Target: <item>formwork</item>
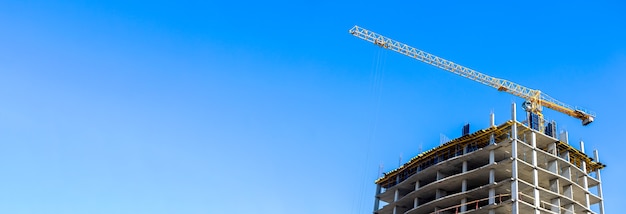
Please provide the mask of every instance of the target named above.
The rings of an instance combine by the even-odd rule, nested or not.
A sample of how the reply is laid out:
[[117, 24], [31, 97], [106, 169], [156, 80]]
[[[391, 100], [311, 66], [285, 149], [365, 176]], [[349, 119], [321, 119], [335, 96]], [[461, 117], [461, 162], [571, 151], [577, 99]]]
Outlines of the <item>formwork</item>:
[[374, 214], [404, 214], [497, 213], [564, 213], [571, 214], [586, 213], [604, 213], [600, 171], [606, 166], [598, 161], [598, 152], [594, 151], [594, 159], [585, 154], [582, 140], [580, 150], [573, 147], [565, 140], [561, 140], [537, 130], [529, 128], [524, 122], [517, 122], [514, 117], [502, 124], [489, 127], [450, 141], [416, 156], [398, 168], [385, 173], [375, 181], [376, 188]]

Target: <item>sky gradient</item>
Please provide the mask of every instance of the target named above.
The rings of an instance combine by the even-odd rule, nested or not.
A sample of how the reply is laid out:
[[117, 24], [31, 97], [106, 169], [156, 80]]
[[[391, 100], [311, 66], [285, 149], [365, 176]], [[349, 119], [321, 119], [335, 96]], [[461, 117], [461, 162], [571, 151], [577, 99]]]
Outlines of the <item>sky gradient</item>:
[[622, 179], [626, 174], [621, 157], [626, 150], [623, 136], [626, 95], [626, 4], [619, 1], [571, 1], [560, 3], [529, 1], [521, 3], [498, 2], [346, 1], [116, 1], [0, 1], [0, 168], [0, 213], [107, 213], [370, 213], [380, 164], [386, 172], [421, 152], [439, 145], [440, 137], [459, 138], [463, 124], [470, 123], [472, 132], [489, 126], [489, 112], [495, 112], [497, 125], [509, 119], [511, 102], [520, 104], [523, 100], [357, 39], [347, 32], [352, 26], [358, 25], [487, 74], [538, 89], [566, 103], [587, 108], [598, 114], [595, 123], [583, 128], [578, 120], [547, 109], [546, 118], [556, 120], [560, 131], [567, 130], [575, 148], [584, 139], [588, 155], [592, 149], [599, 149], [601, 161], [609, 166], [602, 172], [606, 213], [619, 213], [626, 189]]

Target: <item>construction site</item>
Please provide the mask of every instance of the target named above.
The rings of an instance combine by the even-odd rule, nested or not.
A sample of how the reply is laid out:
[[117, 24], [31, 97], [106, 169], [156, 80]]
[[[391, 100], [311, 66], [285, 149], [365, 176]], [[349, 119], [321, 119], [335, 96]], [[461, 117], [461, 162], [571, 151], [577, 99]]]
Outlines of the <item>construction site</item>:
[[[526, 100], [521, 107], [526, 111], [517, 116], [517, 105], [512, 103], [510, 119], [501, 124], [495, 124], [495, 114], [491, 114], [489, 127], [470, 133], [469, 126], [463, 127], [463, 135], [420, 154], [414, 157], [399, 167], [383, 174], [375, 181], [376, 187], [373, 214], [455, 214], [460, 213], [483, 214], [509, 213], [518, 214], [588, 214], [592, 213], [605, 214], [602, 193], [601, 171], [606, 165], [600, 162], [597, 150], [592, 151], [592, 155], [586, 155], [584, 141], [569, 142], [566, 130], [558, 133], [555, 121], [545, 121], [541, 110], [545, 107], [581, 120], [583, 126], [594, 122], [595, 113], [565, 104], [537, 90], [528, 88], [510, 81], [489, 76], [359, 27], [355, 26], [349, 31], [352, 35], [386, 49], [391, 50], [458, 75], [511, 94]], [[578, 144], [578, 149], [571, 145]]]
[[580, 147], [583, 151], [576, 149], [569, 144], [566, 132], [562, 133], [560, 138], [533, 129], [515, 118], [514, 106], [511, 120], [498, 125], [492, 123], [490, 127], [465, 135], [418, 155], [400, 167], [384, 174], [380, 179], [376, 180], [376, 194], [374, 212], [378, 214], [467, 213], [595, 213], [591, 208], [595, 205], [601, 214], [603, 210], [600, 171], [605, 166], [598, 161], [598, 152], [594, 150], [594, 158], [587, 156], [584, 152], [584, 143], [580, 141]]

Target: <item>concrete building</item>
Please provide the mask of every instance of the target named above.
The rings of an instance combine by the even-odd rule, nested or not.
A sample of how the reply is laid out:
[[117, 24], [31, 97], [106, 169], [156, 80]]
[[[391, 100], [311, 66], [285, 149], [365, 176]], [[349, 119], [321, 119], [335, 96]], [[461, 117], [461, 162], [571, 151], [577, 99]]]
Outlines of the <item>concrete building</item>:
[[600, 170], [606, 166], [598, 161], [598, 152], [594, 151], [594, 159], [585, 154], [583, 142], [580, 142], [580, 150], [574, 148], [567, 141], [567, 132], [557, 139], [555, 131], [539, 131], [528, 127], [525, 122], [517, 122], [515, 115], [515, 105], [513, 105], [512, 119], [502, 124], [496, 126], [492, 117], [491, 127], [457, 138], [416, 156], [400, 167], [384, 174], [376, 182], [374, 214], [450, 214], [454, 213], [489, 214], [501, 213], [530, 214], [558, 213], [563, 214], [586, 214], [593, 213], [604, 214]]

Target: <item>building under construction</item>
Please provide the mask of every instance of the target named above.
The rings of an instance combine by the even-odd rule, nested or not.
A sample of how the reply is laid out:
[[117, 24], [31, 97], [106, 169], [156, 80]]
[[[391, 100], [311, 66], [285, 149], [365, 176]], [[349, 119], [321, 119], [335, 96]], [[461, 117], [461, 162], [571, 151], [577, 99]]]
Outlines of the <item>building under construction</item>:
[[512, 119], [502, 124], [495, 126], [492, 114], [491, 127], [469, 134], [469, 127], [465, 127], [463, 136], [445, 143], [415, 157], [400, 167], [385, 174], [375, 182], [377, 185], [374, 214], [412, 214], [485, 213], [492, 214], [499, 213], [528, 214], [555, 213], [562, 214], [595, 213], [604, 214], [600, 174], [600, 170], [605, 167], [598, 159], [598, 152], [594, 150], [594, 159], [585, 154], [583, 142], [580, 142], [580, 151], [569, 144], [566, 132], [561, 136], [556, 137], [556, 123], [545, 123], [542, 111], [545, 107], [581, 120], [583, 126], [595, 121], [595, 113], [584, 109], [566, 104], [536, 89], [529, 88], [505, 79], [493, 77], [418, 49], [358, 26], [355, 26], [348, 31], [354, 36], [379, 46], [496, 89], [526, 99], [522, 106], [526, 112], [526, 119], [521, 122], [516, 121], [515, 104], [512, 109]]
[[515, 116], [515, 105], [513, 105], [512, 119], [500, 125], [494, 124], [493, 113], [491, 119], [491, 126], [473, 133], [469, 133], [420, 154], [398, 168], [384, 174], [376, 182], [374, 214], [417, 214], [486, 213], [490, 214], [501, 213], [528, 214], [557, 213], [562, 214], [595, 213], [604, 214], [600, 170], [606, 166], [599, 162], [597, 149], [592, 158], [585, 154], [583, 142], [580, 142], [580, 150], [570, 146], [566, 132], [557, 137], [555, 123], [549, 124], [544, 128], [539, 130], [526, 120], [518, 123]]

